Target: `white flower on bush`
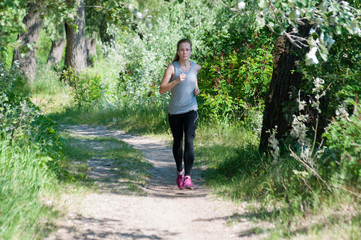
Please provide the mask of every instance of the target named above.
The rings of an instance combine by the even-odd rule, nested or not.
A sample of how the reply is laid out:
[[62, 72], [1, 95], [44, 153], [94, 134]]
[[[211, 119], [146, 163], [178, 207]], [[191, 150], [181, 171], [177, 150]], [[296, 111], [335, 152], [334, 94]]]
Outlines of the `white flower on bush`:
[[137, 19], [142, 19], [143, 18], [143, 14], [141, 12], [137, 12], [135, 15]]
[[129, 10], [132, 11], [136, 8], [135, 7], [134, 4], [129, 4], [128, 7]]
[[239, 10], [243, 10], [246, 6], [246, 3], [242, 1], [238, 3], [238, 8]]
[[293, 118], [294, 117], [292, 124], [291, 136], [296, 138], [301, 145], [308, 145], [308, 141], [309, 142], [306, 136], [307, 129], [305, 124], [304, 123], [307, 119], [308, 115], [304, 115], [296, 116], [294, 114]]
[[306, 65], [318, 64], [319, 62], [319, 61], [316, 56], [317, 49], [316, 45], [314, 48], [313, 46], [310, 50], [306, 55]]
[[313, 92], [318, 92], [322, 90], [323, 88], [323, 86], [325, 82], [323, 79], [317, 77], [317, 78], [314, 79], [314, 84], [315, 88], [313, 88]]
[[270, 147], [274, 150], [270, 151], [270, 152], [273, 157], [274, 161], [277, 161], [278, 158], [280, 153], [279, 142], [276, 137], [277, 131], [277, 126], [278, 128], [277, 124], [273, 130], [272, 130], [269, 138], [268, 141], [270, 145]]
[[342, 118], [343, 117], [348, 118], [349, 116], [349, 114], [346, 109], [347, 104], [345, 103], [343, 103], [343, 105], [342, 103], [336, 111], [336, 117], [338, 120]]

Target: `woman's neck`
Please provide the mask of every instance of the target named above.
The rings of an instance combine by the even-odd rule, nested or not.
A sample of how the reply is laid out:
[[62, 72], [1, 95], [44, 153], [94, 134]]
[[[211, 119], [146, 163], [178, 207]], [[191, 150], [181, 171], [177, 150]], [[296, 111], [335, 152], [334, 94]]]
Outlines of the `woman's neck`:
[[178, 65], [181, 67], [189, 67], [190, 65], [190, 60], [178, 60]]

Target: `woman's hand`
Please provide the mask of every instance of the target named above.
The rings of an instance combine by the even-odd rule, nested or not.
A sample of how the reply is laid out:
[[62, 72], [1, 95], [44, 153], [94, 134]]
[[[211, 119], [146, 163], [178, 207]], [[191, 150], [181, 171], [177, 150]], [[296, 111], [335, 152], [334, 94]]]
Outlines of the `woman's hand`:
[[178, 77], [177, 79], [178, 83], [180, 83], [184, 81], [186, 77], [186, 74], [185, 73], [181, 73]]
[[196, 96], [200, 94], [200, 90], [197, 88], [195, 88], [194, 91], [194, 95]]

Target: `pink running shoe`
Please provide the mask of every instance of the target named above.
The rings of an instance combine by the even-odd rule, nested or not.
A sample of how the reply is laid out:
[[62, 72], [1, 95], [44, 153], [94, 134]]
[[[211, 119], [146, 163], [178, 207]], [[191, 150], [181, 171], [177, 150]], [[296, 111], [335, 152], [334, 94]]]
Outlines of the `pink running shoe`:
[[194, 185], [192, 181], [190, 176], [186, 176], [184, 182], [184, 188], [192, 190], [194, 189]]
[[184, 189], [183, 182], [184, 184], [184, 170], [180, 171], [182, 172], [177, 172], [177, 177], [176, 181], [177, 185], [181, 191], [182, 190]]

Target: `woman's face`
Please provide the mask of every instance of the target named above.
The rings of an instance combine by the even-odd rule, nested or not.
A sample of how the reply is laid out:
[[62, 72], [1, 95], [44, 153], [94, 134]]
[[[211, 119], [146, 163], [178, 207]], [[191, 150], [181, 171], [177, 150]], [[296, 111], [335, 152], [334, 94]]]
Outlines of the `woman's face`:
[[188, 60], [190, 58], [191, 52], [191, 47], [189, 43], [185, 42], [184, 42], [179, 45], [178, 53], [180, 60]]

